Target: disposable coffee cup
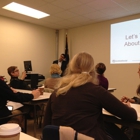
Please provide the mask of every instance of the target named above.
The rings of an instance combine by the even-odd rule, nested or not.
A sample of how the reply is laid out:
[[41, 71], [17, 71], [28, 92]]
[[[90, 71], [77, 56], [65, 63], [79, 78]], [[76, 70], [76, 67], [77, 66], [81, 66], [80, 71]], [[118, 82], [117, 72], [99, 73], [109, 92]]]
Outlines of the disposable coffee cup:
[[44, 87], [38, 87], [39, 91], [40, 91], [41, 95], [43, 95], [44, 89]]
[[21, 127], [17, 124], [13, 123], [9, 123], [1, 125], [0, 126], [0, 140], [19, 140], [20, 138]]

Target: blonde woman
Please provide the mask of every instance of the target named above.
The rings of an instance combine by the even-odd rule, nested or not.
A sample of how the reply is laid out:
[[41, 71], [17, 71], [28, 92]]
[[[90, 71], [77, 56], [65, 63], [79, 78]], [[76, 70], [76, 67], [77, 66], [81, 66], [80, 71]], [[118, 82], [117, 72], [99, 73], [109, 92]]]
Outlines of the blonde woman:
[[60, 78], [61, 73], [62, 73], [61, 69], [58, 64], [52, 64], [50, 68], [50, 72], [51, 78], [48, 78], [46, 79], [44, 84], [45, 88], [55, 89], [55, 87], [58, 82]]
[[[93, 57], [89, 54], [85, 52], [80, 53], [75, 55], [70, 62], [67, 71], [66, 76], [62, 77], [57, 87], [59, 90], [54, 91], [51, 96], [48, 102], [45, 114], [44, 121], [44, 126], [46, 125], [69, 126], [76, 130], [77, 132], [82, 133], [88, 136], [95, 138], [95, 140], [110, 140], [106, 130], [111, 126], [109, 125], [106, 129], [103, 119], [102, 110], [104, 107], [108, 111], [117, 116], [126, 120], [134, 121], [137, 120], [137, 115], [135, 110], [125, 105], [116, 98], [105, 89], [97, 85], [97, 79], [94, 70], [94, 62]], [[117, 140], [127, 140], [126, 136], [122, 133], [121, 133], [120, 129], [115, 127], [116, 132], [115, 133], [115, 137], [113, 139], [116, 137]], [[111, 125], [114, 128], [115, 125]], [[115, 130], [112, 127], [111, 130]]]

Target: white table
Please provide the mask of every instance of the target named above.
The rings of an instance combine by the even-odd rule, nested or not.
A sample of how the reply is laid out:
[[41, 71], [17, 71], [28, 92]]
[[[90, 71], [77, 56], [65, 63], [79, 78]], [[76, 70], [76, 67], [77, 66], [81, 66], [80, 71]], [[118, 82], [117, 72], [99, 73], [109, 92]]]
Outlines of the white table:
[[[24, 103], [25, 104], [33, 105], [34, 107], [34, 137], [36, 137], [36, 130], [37, 118], [36, 105], [41, 105], [39, 104], [47, 103], [47, 102], [50, 97], [51, 93], [44, 92], [42, 96], [41, 94], [38, 98], [32, 100], [32, 101]], [[18, 90], [19, 92], [28, 93], [30, 94], [32, 91], [26, 90]]]
[[[41, 105], [39, 104], [47, 103], [47, 102], [50, 97], [51, 93], [44, 92], [42, 96], [41, 94], [38, 98], [31, 100], [33, 101], [22, 103], [24, 104], [33, 105], [34, 107], [34, 117], [35, 115], [34, 120], [34, 135], [36, 138], [36, 128], [37, 118], [36, 105]], [[19, 92], [26, 93], [32, 94], [30, 93], [33, 91], [27, 90], [15, 89]], [[13, 107], [13, 102], [12, 105]]]
[[[52, 93], [44, 92], [42, 96], [41, 94], [38, 98], [31, 100], [33, 101], [37, 101], [46, 99], [50, 99], [49, 98], [51, 94]], [[31, 94], [32, 91], [30, 90], [26, 90], [16, 89], [18, 92], [27, 93]]]
[[116, 88], [108, 88], [109, 93], [110, 92], [114, 92], [115, 89], [116, 91]]
[[26, 134], [22, 132], [20, 132], [20, 139], [18, 140], [38, 140], [38, 139]]

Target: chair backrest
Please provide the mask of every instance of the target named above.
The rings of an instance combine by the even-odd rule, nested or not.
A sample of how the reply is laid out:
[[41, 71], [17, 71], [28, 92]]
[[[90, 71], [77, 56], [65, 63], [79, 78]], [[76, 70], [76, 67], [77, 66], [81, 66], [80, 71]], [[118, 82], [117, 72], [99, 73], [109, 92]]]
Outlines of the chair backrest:
[[45, 126], [42, 132], [42, 140], [59, 140], [59, 126], [52, 125], [48, 125], [46, 126]]
[[77, 133], [73, 128], [64, 126], [46, 125], [48, 126], [45, 126], [42, 132], [42, 140], [94, 140], [94, 138], [90, 137], [80, 133]]

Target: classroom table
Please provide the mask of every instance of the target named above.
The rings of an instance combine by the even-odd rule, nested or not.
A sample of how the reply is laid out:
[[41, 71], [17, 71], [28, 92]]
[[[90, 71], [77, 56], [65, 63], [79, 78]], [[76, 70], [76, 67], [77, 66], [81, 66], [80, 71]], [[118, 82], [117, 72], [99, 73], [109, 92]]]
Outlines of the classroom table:
[[[24, 102], [23, 104], [28, 105], [33, 105], [34, 107], [34, 137], [36, 137], [36, 131], [37, 117], [36, 106], [39, 105], [43, 104], [47, 104], [47, 102], [50, 97], [51, 93], [45, 92], [44, 92], [42, 96], [41, 94], [38, 98], [31, 100], [33, 101], [28, 102]], [[32, 91], [28, 90], [23, 90], [17, 89], [17, 91], [25, 93], [27, 93], [31, 94]]]
[[103, 118], [105, 121], [113, 123], [122, 125], [132, 127], [130, 128], [135, 128], [140, 129], [140, 105], [136, 104], [130, 104], [131, 106], [132, 107], [136, 110], [138, 118], [137, 117], [137, 121], [130, 122], [130, 121], [123, 120], [116, 116], [110, 113], [103, 109]]
[[43, 104], [47, 104], [47, 102], [51, 94], [52, 93], [46, 93], [45, 91], [43, 95], [40, 95], [40, 97], [36, 99], [31, 100], [33, 101], [27, 102], [22, 103], [26, 105], [28, 104], [29, 105], [33, 105], [34, 107], [34, 135], [36, 138], [36, 131], [37, 117], [37, 111], [36, 106], [39, 105]]
[[38, 139], [31, 136], [22, 132], [20, 132], [20, 139], [18, 140], [38, 140]]
[[112, 91], [113, 93], [115, 89], [116, 91], [116, 88], [108, 88], [108, 91], [112, 93]]
[[[43, 103], [47, 104], [47, 102], [50, 97], [51, 93], [45, 92], [44, 92], [42, 96], [41, 94], [38, 98], [31, 100], [33, 101], [28, 102], [24, 102], [23, 104], [28, 105], [33, 105], [34, 107], [34, 127], [33, 125], [34, 129], [34, 137], [36, 137], [36, 131], [37, 117], [36, 106], [41, 104], [45, 104]], [[33, 91], [27, 90], [15, 89], [20, 92], [32, 94], [30, 93]], [[115, 89], [116, 91], [116, 88], [109, 88], [108, 91], [110, 92], [114, 92]]]

